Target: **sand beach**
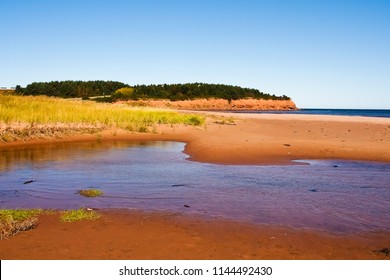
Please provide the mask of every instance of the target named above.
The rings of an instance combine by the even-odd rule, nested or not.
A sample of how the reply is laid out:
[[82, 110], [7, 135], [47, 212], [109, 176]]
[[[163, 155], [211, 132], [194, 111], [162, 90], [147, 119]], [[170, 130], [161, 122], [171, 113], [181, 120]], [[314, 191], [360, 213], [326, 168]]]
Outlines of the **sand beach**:
[[[99, 220], [92, 222], [60, 223], [56, 214], [40, 216], [37, 228], [0, 241], [0, 259], [7, 259], [386, 259], [390, 257], [377, 251], [390, 246], [390, 232], [363, 232], [351, 234], [337, 234], [316, 230], [291, 228], [283, 226], [260, 225], [222, 219], [205, 219], [179, 213], [152, 213], [124, 210], [101, 210], [103, 217]], [[110, 129], [99, 133], [64, 137], [52, 139], [34, 139], [0, 144], [0, 149], [7, 149], [18, 146], [33, 145], [55, 142], [63, 142], [76, 143], [80, 141], [106, 140], [147, 141], [164, 140], [186, 142], [185, 153], [194, 161], [223, 164], [242, 164], [246, 165], [293, 164], [292, 160], [301, 159], [337, 159], [390, 162], [390, 119], [380, 118], [271, 114], [239, 114], [208, 112], [201, 112], [208, 117], [204, 127], [178, 125], [170, 126], [166, 125], [156, 127], [154, 133], [136, 133], [118, 129]]]

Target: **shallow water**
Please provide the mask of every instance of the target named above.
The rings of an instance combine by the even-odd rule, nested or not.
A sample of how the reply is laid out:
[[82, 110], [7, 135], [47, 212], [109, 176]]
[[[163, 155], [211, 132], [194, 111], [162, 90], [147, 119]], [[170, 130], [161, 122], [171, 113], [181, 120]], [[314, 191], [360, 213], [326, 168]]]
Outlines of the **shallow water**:
[[[163, 210], [204, 215], [208, 217], [222, 217], [244, 221], [322, 229], [334, 232], [353, 232], [369, 230], [390, 230], [390, 164], [333, 160], [305, 160], [306, 165], [272, 166], [239, 166], [198, 163], [186, 160], [187, 156], [183, 154], [184, 144], [172, 142], [150, 142], [144, 143], [122, 142], [62, 144], [0, 150], [0, 208], [32, 207], [69, 209], [82, 207], [101, 208], [121, 208], [151, 210]], [[79, 195], [76, 191], [90, 187], [101, 189], [105, 193], [101, 198], [86, 198]], [[31, 179], [35, 182], [23, 184]]]

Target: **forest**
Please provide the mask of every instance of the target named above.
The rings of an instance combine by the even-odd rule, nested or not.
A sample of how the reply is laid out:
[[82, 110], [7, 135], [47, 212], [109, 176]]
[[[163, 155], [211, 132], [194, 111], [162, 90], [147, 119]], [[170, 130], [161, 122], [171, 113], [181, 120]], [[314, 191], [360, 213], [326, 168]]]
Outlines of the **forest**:
[[59, 97], [64, 98], [87, 98], [93, 96], [98, 96], [109, 95], [113, 93], [117, 90], [124, 87], [128, 87], [129, 86], [121, 82], [109, 81], [54, 81], [50, 82], [35, 82], [30, 84], [23, 88], [18, 85], [15, 90], [16, 94], [27, 95], [42, 95]]
[[280, 100], [291, 100], [287, 95], [277, 96], [273, 94], [264, 93], [256, 89], [246, 88], [237, 86], [218, 84], [196, 83], [174, 84], [144, 85], [136, 85], [132, 86], [120, 82], [112, 81], [54, 81], [50, 82], [35, 82], [28, 85], [24, 88], [16, 86], [16, 94], [25, 95], [43, 95], [60, 97], [65, 98], [80, 98], [87, 99], [92, 98], [96, 101], [111, 102], [119, 100], [159, 99], [167, 99], [172, 101], [185, 100], [190, 100], [204, 98], [219, 98], [229, 100], [234, 100], [246, 98]]

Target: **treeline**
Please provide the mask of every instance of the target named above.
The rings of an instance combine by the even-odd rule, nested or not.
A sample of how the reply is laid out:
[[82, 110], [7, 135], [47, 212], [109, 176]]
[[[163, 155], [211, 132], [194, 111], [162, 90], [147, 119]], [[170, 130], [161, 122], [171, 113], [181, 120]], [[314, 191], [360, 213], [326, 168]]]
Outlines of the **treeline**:
[[28, 85], [24, 88], [17, 86], [16, 91], [17, 94], [30, 95], [43, 95], [60, 97], [65, 98], [87, 98], [93, 96], [98, 96], [109, 95], [121, 88], [129, 86], [128, 85], [120, 82], [112, 81], [54, 81], [50, 82], [35, 82]]
[[291, 99], [286, 96], [277, 96], [264, 93], [256, 89], [244, 88], [236, 86], [217, 84], [193, 83], [189, 83], [185, 84], [174, 84], [152, 85], [139, 85], [134, 87], [134, 91], [131, 95], [132, 99], [144, 99], [148, 98], [157, 99], [168, 99], [172, 101], [183, 100], [189, 100], [203, 98], [218, 98], [232, 100], [247, 98], [263, 99], [284, 100]]
[[144, 85], [139, 85], [131, 86], [120, 82], [108, 81], [89, 81], [85, 82], [81, 81], [57, 81], [53, 82], [42, 82], [29, 84], [26, 88], [16, 87], [16, 93], [26, 95], [42, 95], [55, 96], [65, 98], [83, 98], [87, 99], [91, 97], [102, 96], [107, 96], [93, 99], [97, 101], [106, 101], [111, 102], [119, 100], [159, 99], [168, 99], [172, 101], [185, 100], [190, 100], [204, 98], [219, 98], [229, 100], [233, 100], [247, 98], [281, 100], [289, 100], [290, 98], [284, 95], [278, 96], [264, 93], [256, 89], [244, 88], [236, 86], [217, 84], [194, 83], [178, 84]]

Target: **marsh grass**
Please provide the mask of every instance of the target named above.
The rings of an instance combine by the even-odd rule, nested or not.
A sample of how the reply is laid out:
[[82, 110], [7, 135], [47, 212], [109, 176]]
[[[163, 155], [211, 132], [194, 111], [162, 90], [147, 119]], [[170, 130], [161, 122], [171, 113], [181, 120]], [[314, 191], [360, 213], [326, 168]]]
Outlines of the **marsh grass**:
[[22, 231], [26, 231], [35, 228], [37, 225], [38, 218], [37, 220], [38, 215], [44, 212], [42, 209], [0, 209], [0, 240], [16, 234]]
[[72, 100], [41, 96], [20, 96], [0, 94], [0, 141], [8, 142], [16, 140], [21, 138], [42, 137], [49, 135], [57, 135], [65, 133], [93, 133], [98, 132], [106, 128], [118, 128], [140, 132], [148, 132], [151, 127], [160, 124], [168, 124], [201, 125], [205, 123], [205, 118], [201, 115], [180, 113], [173, 111], [150, 108], [135, 108], [122, 104], [107, 104], [90, 101]]
[[101, 196], [103, 195], [103, 191], [96, 189], [86, 189], [78, 191], [79, 194], [86, 197], [96, 197]]
[[74, 222], [84, 220], [96, 220], [100, 218], [101, 216], [100, 214], [93, 210], [87, 210], [83, 208], [79, 208], [81, 209], [63, 211], [61, 212], [60, 221], [63, 222]]

